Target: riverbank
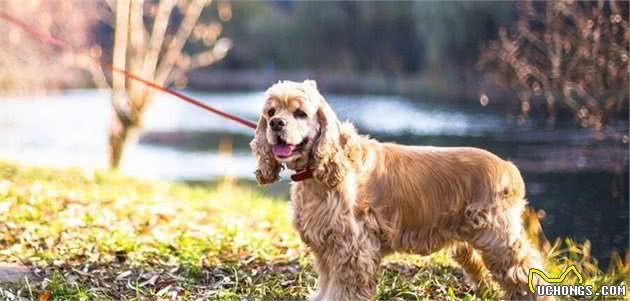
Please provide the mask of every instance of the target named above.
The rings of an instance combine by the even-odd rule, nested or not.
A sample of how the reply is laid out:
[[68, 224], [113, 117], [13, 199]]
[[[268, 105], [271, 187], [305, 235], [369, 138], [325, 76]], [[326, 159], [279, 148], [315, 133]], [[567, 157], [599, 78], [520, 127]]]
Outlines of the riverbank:
[[[140, 300], [148, 299], [202, 300], [283, 299], [303, 299], [315, 289], [316, 278], [308, 252], [291, 227], [288, 205], [285, 201], [268, 197], [255, 187], [227, 181], [203, 185], [142, 181], [109, 172], [25, 167], [7, 162], [0, 162], [0, 220], [7, 221], [0, 226], [0, 262], [27, 266], [32, 273], [28, 281], [16, 278], [17, 284], [1, 283], [2, 293], [40, 300]], [[475, 300], [481, 297], [465, 281], [460, 271], [442, 251], [429, 257], [395, 256], [388, 258], [378, 288], [378, 300]], [[565, 250], [557, 245], [551, 250], [548, 268], [552, 273], [560, 270], [567, 264], [575, 264], [584, 274], [588, 285], [615, 284], [627, 279], [628, 267], [621, 262], [611, 265], [609, 273], [602, 272], [593, 265], [588, 254], [588, 246], [573, 245]], [[498, 291], [487, 291], [485, 298], [496, 298]]]

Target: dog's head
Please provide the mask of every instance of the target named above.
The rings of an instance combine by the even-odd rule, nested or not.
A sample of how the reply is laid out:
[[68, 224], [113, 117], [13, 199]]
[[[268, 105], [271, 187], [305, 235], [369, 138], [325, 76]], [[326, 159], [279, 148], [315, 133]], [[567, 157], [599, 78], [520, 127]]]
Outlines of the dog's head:
[[295, 170], [308, 167], [312, 168], [315, 178], [330, 186], [335, 186], [340, 180], [340, 176], [334, 165], [341, 156], [339, 145], [339, 123], [336, 116], [317, 89], [316, 82], [307, 80], [301, 83], [288, 81], [282, 81], [270, 87], [266, 92], [266, 101], [263, 107], [256, 131], [256, 135], [251, 144], [253, 153], [257, 160], [256, 178], [261, 185], [278, 181], [278, 175], [284, 164], [290, 169]]

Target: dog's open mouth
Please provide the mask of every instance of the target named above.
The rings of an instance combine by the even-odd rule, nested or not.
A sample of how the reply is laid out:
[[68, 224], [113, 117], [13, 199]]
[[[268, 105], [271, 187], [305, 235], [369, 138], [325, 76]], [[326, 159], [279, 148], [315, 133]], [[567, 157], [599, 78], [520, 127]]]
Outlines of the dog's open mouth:
[[307, 141], [307, 137], [303, 141], [296, 145], [292, 144], [288, 144], [282, 139], [278, 138], [278, 143], [274, 145], [273, 144], [272, 150], [273, 154], [277, 157], [283, 159], [290, 157], [293, 154], [299, 151], [303, 148]]

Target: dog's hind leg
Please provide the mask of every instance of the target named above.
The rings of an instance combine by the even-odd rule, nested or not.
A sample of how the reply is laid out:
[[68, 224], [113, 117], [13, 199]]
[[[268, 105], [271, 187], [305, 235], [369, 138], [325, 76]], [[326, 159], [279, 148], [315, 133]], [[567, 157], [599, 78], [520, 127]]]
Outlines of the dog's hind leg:
[[486, 222], [479, 228], [472, 232], [468, 239], [469, 243], [481, 252], [484, 264], [491, 272], [494, 278], [501, 286], [506, 293], [505, 298], [511, 300], [542, 300], [529, 291], [528, 280], [528, 273], [531, 268], [543, 269], [542, 261], [539, 252], [532, 247], [523, 230], [521, 216], [524, 200], [518, 205], [508, 209], [502, 208], [492, 208], [485, 213]]
[[483, 294], [493, 287], [490, 281], [491, 276], [485, 266], [480, 253], [474, 249], [471, 245], [465, 242], [457, 242], [452, 245], [450, 249], [450, 255], [459, 265], [464, 271], [466, 276], [472, 283], [476, 287], [478, 292], [483, 295]]

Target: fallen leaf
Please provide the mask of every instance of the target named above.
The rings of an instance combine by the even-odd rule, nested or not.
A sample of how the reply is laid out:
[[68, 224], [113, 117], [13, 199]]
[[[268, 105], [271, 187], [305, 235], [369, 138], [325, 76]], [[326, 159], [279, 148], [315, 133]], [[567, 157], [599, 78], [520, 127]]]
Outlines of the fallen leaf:
[[157, 281], [157, 280], [159, 277], [159, 275], [155, 275], [150, 278], [150, 279], [139, 284], [140, 287], [145, 287], [143, 286], [149, 285], [154, 286]]
[[120, 280], [125, 278], [131, 275], [133, 273], [130, 271], [126, 271], [121, 273], [116, 277], [116, 280]]
[[163, 296], [165, 294], [171, 289], [172, 285], [169, 285], [165, 287], [160, 290], [155, 294], [158, 296]]
[[48, 291], [47, 291], [43, 292], [43, 293], [39, 295], [38, 300], [39, 301], [48, 301], [50, 297], [50, 292]]

